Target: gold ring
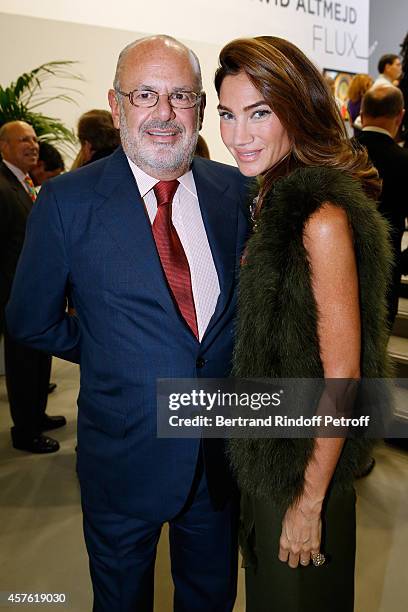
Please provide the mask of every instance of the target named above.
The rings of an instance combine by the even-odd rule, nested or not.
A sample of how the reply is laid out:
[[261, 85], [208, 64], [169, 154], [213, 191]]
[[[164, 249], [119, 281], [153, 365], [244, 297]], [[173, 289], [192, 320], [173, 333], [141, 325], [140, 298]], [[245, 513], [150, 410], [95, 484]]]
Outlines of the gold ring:
[[323, 553], [319, 552], [311, 555], [312, 562], [315, 567], [317, 567], [321, 566], [325, 563], [326, 559]]

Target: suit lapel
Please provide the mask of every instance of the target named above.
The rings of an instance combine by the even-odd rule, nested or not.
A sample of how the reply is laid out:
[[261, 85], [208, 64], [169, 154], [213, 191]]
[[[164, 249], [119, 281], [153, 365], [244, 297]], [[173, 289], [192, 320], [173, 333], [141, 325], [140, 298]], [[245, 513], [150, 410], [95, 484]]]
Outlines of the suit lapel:
[[123, 254], [126, 260], [130, 262], [139, 282], [149, 287], [150, 291], [163, 308], [173, 314], [176, 310], [169, 292], [157, 252], [149, 220], [134, 177], [123, 150], [119, 149], [111, 157], [99, 182], [96, 187], [96, 191], [104, 196], [97, 210], [99, 218]]
[[30, 197], [20, 182], [10, 169], [1, 161], [1, 171], [4, 177], [8, 182], [10, 186], [14, 191], [21, 205], [25, 210], [27, 214], [30, 213], [33, 203]]
[[[147, 214], [135, 180], [123, 150], [119, 149], [110, 158], [95, 190], [103, 197], [97, 209], [97, 213], [101, 221], [138, 276], [139, 282], [145, 284], [164, 309], [174, 316], [177, 312], [165, 280]], [[204, 160], [195, 159], [192, 168], [197, 190], [201, 212], [220, 284], [220, 294], [215, 311], [206, 331], [205, 337], [225, 310], [234, 283], [236, 263], [237, 201], [228, 194], [229, 184], [225, 183], [220, 172], [208, 171], [209, 167]]]
[[223, 314], [233, 287], [236, 269], [237, 212], [239, 207], [236, 199], [231, 197], [228, 192], [229, 184], [224, 182], [220, 170], [215, 173], [204, 160], [194, 158], [192, 168], [197, 190], [201, 212], [212, 254], [217, 272], [220, 285], [220, 294], [213, 317], [212, 317], [205, 333], [205, 337]]

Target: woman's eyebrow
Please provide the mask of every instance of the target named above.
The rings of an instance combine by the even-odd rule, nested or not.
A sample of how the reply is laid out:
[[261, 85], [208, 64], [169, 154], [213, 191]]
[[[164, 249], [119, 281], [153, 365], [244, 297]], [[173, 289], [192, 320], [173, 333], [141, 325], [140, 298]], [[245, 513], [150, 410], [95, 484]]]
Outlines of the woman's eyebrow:
[[[262, 105], [264, 105], [268, 103], [264, 100], [260, 100], [250, 105], [244, 107], [243, 110], [243, 111], [247, 111]], [[229, 108], [220, 104], [217, 107], [218, 110], [223, 110], [227, 111], [232, 112]]]

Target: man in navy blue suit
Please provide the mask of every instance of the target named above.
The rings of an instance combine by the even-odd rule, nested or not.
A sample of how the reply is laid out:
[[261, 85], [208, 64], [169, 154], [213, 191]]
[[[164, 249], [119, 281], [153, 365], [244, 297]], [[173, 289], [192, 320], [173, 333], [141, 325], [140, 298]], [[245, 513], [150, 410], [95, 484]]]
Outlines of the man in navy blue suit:
[[[153, 605], [153, 578], [156, 547], [163, 522], [169, 522], [172, 571], [175, 588], [174, 608], [178, 612], [225, 612], [233, 609], [236, 590], [237, 554], [237, 507], [221, 440], [169, 439], [156, 437], [156, 379], [228, 376], [231, 364], [237, 269], [248, 229], [245, 208], [246, 184], [235, 168], [193, 156], [205, 106], [198, 60], [190, 50], [169, 36], [156, 36], [134, 42], [122, 51], [109, 99], [115, 125], [120, 129], [122, 148], [109, 157], [46, 183], [34, 207], [7, 312], [10, 333], [22, 342], [81, 363], [78, 428], [78, 467], [81, 488], [85, 535], [94, 590], [94, 612], [151, 612]], [[70, 295], [77, 314], [72, 318], [65, 312], [66, 296]]]

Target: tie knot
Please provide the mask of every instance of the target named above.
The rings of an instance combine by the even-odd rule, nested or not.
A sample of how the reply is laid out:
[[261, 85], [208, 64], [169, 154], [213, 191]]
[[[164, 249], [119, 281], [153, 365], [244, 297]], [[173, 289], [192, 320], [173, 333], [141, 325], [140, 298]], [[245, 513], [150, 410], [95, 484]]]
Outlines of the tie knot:
[[176, 179], [175, 180], [165, 181], [160, 181], [155, 185], [153, 189], [155, 194], [158, 206], [166, 205], [167, 204], [171, 204], [175, 193], [180, 182]]

